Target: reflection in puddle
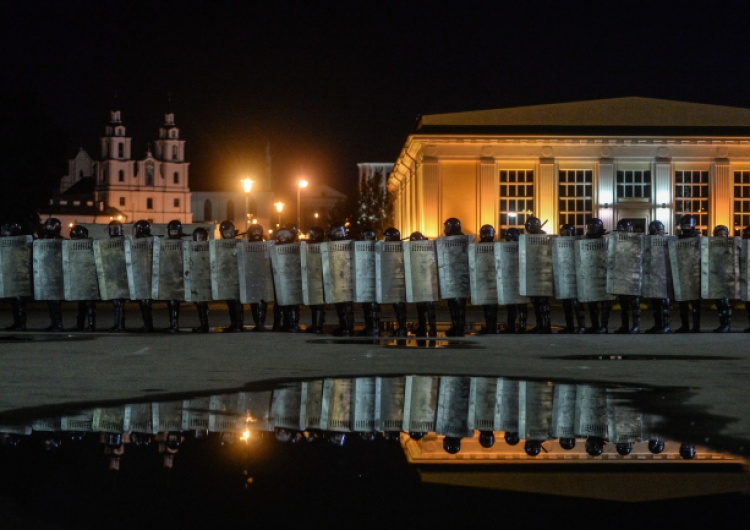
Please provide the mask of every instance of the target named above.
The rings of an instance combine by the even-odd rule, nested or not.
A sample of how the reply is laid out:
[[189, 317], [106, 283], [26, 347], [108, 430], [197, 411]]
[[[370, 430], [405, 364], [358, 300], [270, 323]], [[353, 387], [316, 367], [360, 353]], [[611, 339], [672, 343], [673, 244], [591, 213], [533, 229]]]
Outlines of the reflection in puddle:
[[433, 338], [371, 338], [353, 339], [349, 338], [345, 339], [325, 338], [307, 341], [312, 344], [349, 345], [377, 345], [387, 347], [429, 349], [468, 349], [483, 348], [479, 343], [469, 341]]
[[[175, 487], [180, 493], [181, 514], [172, 521], [201, 522], [193, 507], [208, 500], [195, 498], [196, 493], [234, 499], [238, 491], [252, 492], [254, 507], [306, 514], [334, 501], [363, 509], [373, 502], [395, 503], [406, 496], [430, 508], [435, 523], [442, 522], [442, 511], [431, 506], [442, 494], [435, 490], [440, 484], [466, 487], [452, 494], [453, 503], [498, 502], [492, 495], [547, 494], [546, 502], [573, 502], [571, 498], [605, 501], [649, 501], [738, 492], [749, 486], [743, 458], [719, 451], [722, 420], [704, 416], [684, 406], [691, 394], [686, 389], [643, 389], [481, 377], [411, 376], [332, 378], [296, 382], [268, 389], [160, 402], [144, 402], [70, 411], [57, 415], [0, 425], [0, 473], [7, 478], [0, 494], [13, 496], [15, 481], [34, 476], [44, 485], [72, 474], [100, 500], [112, 494], [123, 502], [145, 502], [142, 495]], [[669, 415], [676, 403], [684, 405], [677, 419]], [[397, 346], [405, 341], [383, 341], [384, 345]], [[405, 514], [409, 509], [394, 509], [393, 514]], [[246, 507], [248, 498], [236, 501]]]

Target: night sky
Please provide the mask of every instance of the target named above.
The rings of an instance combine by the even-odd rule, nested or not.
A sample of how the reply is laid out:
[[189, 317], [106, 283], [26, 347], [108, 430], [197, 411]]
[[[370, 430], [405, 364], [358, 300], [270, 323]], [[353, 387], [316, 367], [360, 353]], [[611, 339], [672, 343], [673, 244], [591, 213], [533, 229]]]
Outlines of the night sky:
[[[422, 2], [198, 1], [164, 2], [68, 0], [64, 2], [28, 0], [3, 2], [0, 8], [0, 94], [26, 92], [37, 96], [66, 140], [65, 156], [70, 159], [81, 145], [98, 157], [98, 139], [116, 101], [133, 142], [133, 156], [143, 157], [148, 143], [154, 141], [170, 104], [187, 145], [192, 189], [239, 189], [239, 178], [263, 174], [265, 145], [271, 143], [276, 192], [288, 198], [299, 175], [347, 191], [355, 181], [358, 162], [394, 162], [418, 115], [624, 96], [641, 96], [750, 107], [749, 39], [750, 3], [741, 0], [708, 2], [688, 7], [685, 2]], [[65, 160], [59, 160], [60, 176], [65, 169]]]

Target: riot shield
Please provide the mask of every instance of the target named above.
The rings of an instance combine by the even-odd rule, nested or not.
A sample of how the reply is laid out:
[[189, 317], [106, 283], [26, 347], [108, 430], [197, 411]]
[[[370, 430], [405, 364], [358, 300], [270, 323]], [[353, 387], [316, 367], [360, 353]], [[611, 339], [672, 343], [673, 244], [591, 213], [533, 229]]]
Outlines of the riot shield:
[[95, 408], [94, 411], [92, 421], [92, 429], [94, 432], [115, 433], [122, 433], [124, 426], [124, 407], [101, 408]]
[[643, 262], [641, 293], [641, 297], [656, 299], [674, 298], [674, 293], [669, 255], [668, 244], [669, 240], [676, 240], [676, 236], [645, 236], [643, 250]]
[[541, 234], [522, 234], [519, 238], [519, 293], [524, 296], [545, 297], [550, 297], [554, 294], [552, 274], [552, 242], [556, 236]]
[[529, 302], [529, 298], [520, 295], [519, 278], [519, 247], [518, 242], [506, 242], [498, 243], [494, 248], [497, 279], [496, 283], [497, 289], [497, 303], [502, 305], [521, 304]]
[[498, 295], [497, 290], [497, 273], [495, 265], [495, 252], [494, 247], [500, 243], [470, 243], [468, 251], [471, 294], [471, 303], [475, 305], [480, 305], [497, 304]]
[[740, 263], [740, 296], [743, 301], [750, 301], [750, 240], [745, 239], [741, 240]]
[[289, 243], [291, 244], [273, 245], [270, 248], [271, 259], [276, 296], [276, 301], [282, 306], [299, 304], [303, 303], [301, 270], [300, 247], [300, 243]]
[[401, 241], [380, 241], [375, 243], [375, 257], [376, 301], [381, 304], [406, 302], [405, 270], [404, 265], [404, 249]]
[[735, 237], [703, 237], [701, 241], [701, 298], [714, 300], [723, 298], [736, 299], [740, 298], [739, 261], [740, 239]]
[[508, 432], [519, 432], [519, 382], [505, 378], [498, 378], [496, 388], [495, 405], [494, 426], [493, 430]]
[[321, 419], [321, 429], [336, 432], [351, 432], [352, 379], [338, 378], [326, 378], [323, 382], [323, 393]]
[[551, 436], [555, 438], [575, 438], [575, 433], [576, 390], [576, 385], [568, 384], [556, 384], [553, 390], [552, 413]]
[[468, 253], [468, 246], [473, 240], [473, 236], [460, 235], [436, 238], [437, 263], [440, 299], [469, 298], [471, 294]]
[[299, 430], [300, 426], [301, 398], [301, 383], [293, 383], [286, 387], [279, 388], [274, 390], [272, 395], [271, 412], [271, 417], [272, 427], [277, 428]]
[[434, 241], [403, 241], [406, 291], [406, 301], [410, 303], [421, 302], [431, 302], [439, 300], [437, 261]]
[[183, 400], [182, 405], [183, 410], [182, 421], [182, 430], [199, 430], [203, 431], [208, 430], [209, 424], [210, 397], [202, 397]]
[[575, 419], [575, 433], [577, 437], [584, 437], [593, 436], [605, 438], [608, 434], [608, 417], [607, 408], [606, 389], [589, 385], [577, 385], [576, 392]]
[[406, 377], [377, 377], [375, 384], [375, 430], [382, 432], [393, 432], [400, 431], [403, 423]]
[[300, 423], [299, 428], [303, 430], [312, 429], [321, 429], [321, 421], [323, 398], [323, 380], [313, 380], [315, 381], [302, 382], [301, 389]]
[[65, 301], [98, 300], [100, 296], [97, 278], [94, 252], [93, 251], [93, 239], [86, 239], [82, 240], [64, 240], [62, 247], [63, 269], [63, 276], [65, 292]]
[[100, 296], [102, 300], [130, 299], [125, 253], [125, 238], [120, 238], [94, 240], [93, 246]]
[[183, 241], [174, 239], [155, 239], [153, 249], [152, 274], [152, 289], [151, 298], [157, 300], [185, 300], [183, 248]]
[[493, 431], [495, 413], [496, 397], [498, 379], [485, 377], [472, 377], [470, 386], [469, 407], [469, 413], [467, 422], [467, 426], [470, 430]]
[[244, 429], [244, 422], [240, 423], [240, 413], [238, 409], [238, 398], [237, 394], [222, 394], [220, 395], [211, 395], [209, 402], [209, 431], [214, 432], [237, 432]]
[[607, 293], [617, 295], [624, 295], [639, 296], [641, 292], [643, 234], [618, 231], [608, 234], [609, 242], [608, 246], [607, 283]]
[[439, 435], [462, 438], [473, 436], [473, 430], [469, 429], [467, 424], [469, 413], [469, 401], [471, 382], [470, 377], [441, 376], [439, 385], [438, 402], [435, 433]]
[[668, 244], [675, 300], [680, 301], [700, 300], [701, 288], [701, 261], [700, 256], [701, 236], [689, 238], [670, 240]]
[[183, 421], [182, 418], [182, 400], [152, 403], [152, 422], [154, 430], [158, 432], [164, 432], [177, 431], [181, 430]]
[[136, 238], [126, 237], [125, 242], [125, 250], [126, 266], [130, 296], [131, 300], [139, 300], [150, 299], [152, 294], [152, 275], [153, 249], [154, 237]]
[[351, 428], [355, 432], [375, 432], [375, 377], [359, 377], [352, 380]]
[[354, 302], [359, 303], [369, 303], [376, 302], [376, 284], [375, 255], [376, 242], [372, 241], [352, 241], [352, 277]]
[[212, 292], [210, 260], [209, 241], [182, 241], [182, 251], [185, 301], [190, 302], [208, 302], [213, 300]]
[[84, 410], [76, 414], [63, 416], [61, 418], [61, 430], [72, 432], [93, 432], [93, 420], [94, 410]]
[[152, 403], [140, 403], [138, 404], [129, 404], [125, 406], [123, 425], [123, 432], [147, 433], [152, 434], [158, 432], [154, 428], [153, 420]]
[[345, 240], [343, 241], [333, 241], [321, 243], [321, 254], [324, 285], [325, 302], [331, 304], [349, 302], [353, 301], [353, 293], [351, 241]]
[[39, 300], [64, 300], [65, 293], [63, 276], [62, 255], [62, 240], [47, 239], [33, 241], [33, 269], [34, 299]]
[[321, 246], [318, 242], [313, 244], [302, 242], [300, 252], [302, 275], [303, 303], [308, 306], [325, 304], [324, 286], [323, 275]]
[[643, 421], [644, 414], [636, 409], [624, 404], [613, 396], [607, 395], [607, 402], [608, 424], [608, 438], [611, 443], [636, 443], [643, 440], [643, 432], [644, 428]]
[[575, 242], [576, 276], [578, 299], [581, 303], [613, 300], [614, 296], [607, 293], [606, 289], [607, 269], [608, 258], [607, 253], [607, 241], [605, 237], [592, 239], [583, 239]]
[[574, 237], [566, 236], [555, 238], [552, 243], [552, 262], [554, 293], [554, 297], [559, 300], [573, 299], [577, 299], [577, 291], [575, 251], [575, 242], [580, 238]]
[[[274, 301], [274, 281], [275, 269], [272, 273], [271, 250], [274, 246], [272, 242], [253, 242], [244, 240], [237, 243], [239, 286], [241, 303], [258, 303], [262, 301]], [[294, 282], [295, 275], [290, 277]]]
[[237, 250], [237, 245], [238, 241], [234, 239], [209, 240], [209, 248], [211, 275], [212, 295], [214, 300], [235, 300], [239, 299], [239, 284]]
[[0, 237], [0, 299], [24, 296], [31, 296], [32, 292], [32, 236], [28, 235]]
[[245, 423], [239, 428], [257, 431], [268, 431], [272, 430], [270, 412], [272, 397], [272, 391], [239, 392], [237, 399], [237, 408], [239, 415], [239, 420]]
[[435, 432], [435, 424], [439, 378], [434, 376], [406, 376], [404, 408], [402, 431], [409, 432]]
[[518, 414], [519, 426], [519, 434], [522, 439], [531, 440], [545, 440], [550, 438], [552, 414], [552, 397], [553, 387], [545, 382], [520, 381], [519, 386], [519, 410]]

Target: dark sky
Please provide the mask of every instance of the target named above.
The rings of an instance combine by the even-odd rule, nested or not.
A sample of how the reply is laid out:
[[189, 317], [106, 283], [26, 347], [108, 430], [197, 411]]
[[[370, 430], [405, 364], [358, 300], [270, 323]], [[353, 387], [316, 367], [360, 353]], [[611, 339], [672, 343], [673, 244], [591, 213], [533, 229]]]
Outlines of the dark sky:
[[69, 140], [70, 158], [79, 145], [98, 155], [97, 141], [109, 116], [115, 93], [138, 158], [155, 138], [171, 95], [171, 104], [186, 143], [193, 189], [232, 189], [243, 176], [263, 173], [265, 143], [271, 142], [276, 181], [293, 184], [299, 175], [346, 190], [356, 180], [356, 162], [395, 160], [418, 115], [621, 96], [641, 96], [750, 107], [750, 2], [721, 0], [689, 6], [684, 2], [410, 2], [213, 1], [149, 2], [104, 0], [5, 1], [0, 8], [0, 76], [3, 90], [35, 92], [46, 105], [54, 121]]

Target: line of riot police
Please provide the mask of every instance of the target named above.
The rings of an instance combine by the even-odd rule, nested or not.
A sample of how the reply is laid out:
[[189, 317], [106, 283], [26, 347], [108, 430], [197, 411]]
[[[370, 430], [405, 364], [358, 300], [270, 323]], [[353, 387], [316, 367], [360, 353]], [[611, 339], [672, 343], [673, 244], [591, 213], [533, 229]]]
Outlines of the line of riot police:
[[[700, 331], [700, 300], [716, 302], [720, 325], [715, 331], [730, 331], [731, 299], [750, 300], [747, 286], [748, 256], [747, 239], [729, 238], [727, 227], [717, 226], [712, 237], [701, 237], [695, 228], [695, 219], [688, 215], [679, 220], [680, 236], [666, 236], [661, 222], [651, 222], [648, 235], [635, 233], [631, 222], [622, 219], [614, 232], [607, 234], [600, 219], [590, 219], [582, 237], [572, 225], [562, 225], [559, 236], [545, 234], [541, 220], [532, 216], [525, 222], [526, 234], [512, 228], [505, 231], [505, 241], [496, 241], [492, 225], [481, 226], [478, 242], [462, 232], [460, 219], [446, 219], [443, 236], [431, 241], [417, 231], [404, 240], [397, 228], [388, 228], [379, 242], [373, 230], [364, 230], [356, 241], [350, 238], [343, 224], [333, 224], [326, 233], [318, 227], [310, 229], [307, 240], [299, 242], [297, 227], [277, 231], [274, 241], [265, 241], [262, 225], [252, 225], [242, 239], [230, 220], [220, 223], [220, 239], [210, 239], [205, 228], [197, 228], [188, 241], [178, 220], [168, 223], [166, 238], [153, 237], [148, 221], [135, 222], [132, 236], [125, 237], [120, 221], [110, 222], [108, 239], [89, 239], [86, 227], [72, 226], [69, 240], [62, 238], [60, 220], [48, 219], [37, 239], [21, 234], [19, 225], [3, 225], [0, 241], [0, 298], [10, 298], [14, 321], [6, 330], [26, 329], [26, 299], [48, 301], [51, 331], [63, 331], [61, 301], [78, 302], [76, 330], [94, 331], [97, 301], [111, 301], [115, 317], [110, 332], [125, 331], [124, 305], [127, 300], [138, 301], [143, 323], [139, 331], [153, 332], [152, 300], [166, 301], [169, 317], [168, 333], [179, 332], [180, 302], [195, 302], [200, 323], [193, 332], [208, 333], [208, 302], [226, 301], [230, 322], [225, 331], [244, 331], [244, 304], [250, 305], [255, 331], [264, 331], [269, 301], [274, 303], [273, 331], [300, 332], [300, 305], [305, 304], [312, 310], [311, 333], [322, 333], [326, 304], [335, 306], [338, 322], [334, 335], [354, 335], [354, 304], [361, 304], [365, 325], [360, 335], [379, 336], [381, 328], [381, 304], [391, 304], [396, 318], [394, 337], [407, 336], [407, 304], [417, 305], [416, 336], [436, 337], [435, 303], [446, 299], [451, 321], [446, 336], [463, 336], [466, 332], [466, 302], [482, 307], [486, 326], [481, 333], [498, 334], [498, 305], [507, 306], [506, 333], [527, 332], [527, 305], [531, 302], [536, 320], [535, 333], [551, 333], [550, 298], [562, 301], [566, 322], [560, 333], [607, 333], [612, 302], [619, 297], [622, 323], [615, 333], [640, 333], [641, 297], [649, 300], [654, 313], [654, 326], [645, 333], [669, 333], [671, 299], [679, 303], [681, 324], [677, 332]], [[584, 306], [589, 308], [591, 327], [585, 327]]]

